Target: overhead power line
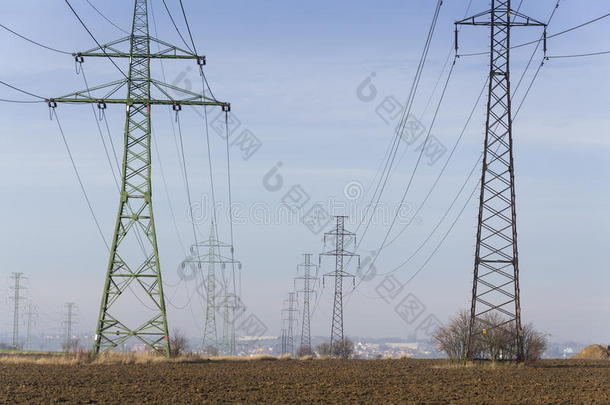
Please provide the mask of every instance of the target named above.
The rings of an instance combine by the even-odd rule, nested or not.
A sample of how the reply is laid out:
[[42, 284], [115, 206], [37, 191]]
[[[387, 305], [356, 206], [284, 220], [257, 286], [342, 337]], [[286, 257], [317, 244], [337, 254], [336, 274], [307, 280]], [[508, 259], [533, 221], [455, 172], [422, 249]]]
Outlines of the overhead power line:
[[109, 57], [107, 53], [100, 43], [92, 33], [78, 14], [72, 6], [68, 0], [65, 0], [66, 3], [80, 23], [97, 45], [100, 49], [100, 50], [124, 77], [128, 79], [127, 75], [123, 71], [116, 63], [113, 59]]
[[188, 44], [184, 38], [181, 32], [174, 19], [172, 14], [167, 5], [165, 0], [162, 0], [163, 4], [168, 15], [174, 27], [180, 38], [184, 44], [187, 48], [189, 50], [194, 53], [196, 53]]
[[187, 29], [193, 48], [194, 53], [197, 54], [196, 46], [193, 37], [188, 20], [186, 14], [183, 4], [182, 0], [179, 0], [180, 5], [183, 16]]
[[[358, 247], [363, 241], [369, 229], [376, 210], [378, 206], [394, 166], [394, 162], [397, 154], [404, 129], [407, 123], [424, 68], [432, 39], [434, 34], [440, 11], [443, 2], [439, 0], [436, 5], [435, 10], [425, 43], [411, 88], [409, 94], [406, 105], [404, 109], [390, 146], [388, 149], [383, 169], [370, 202], [367, 206], [363, 217], [356, 230], [357, 234], [361, 227], [366, 221], [360, 240]], [[367, 221], [366, 218], [370, 210], [371, 214]]]
[[88, 195], [86, 190], [82, 179], [70, 148], [66, 138], [65, 133], [62, 126], [57, 113], [56, 109], [52, 109], [52, 115], [55, 119], [57, 123], [62, 139], [63, 143], [65, 147], [78, 182], [82, 193], [91, 215], [99, 234], [105, 245], [107, 249], [109, 249], [109, 245], [105, 237], [92, 205], [91, 201]]
[[[35, 94], [17, 87], [10, 84], [6, 82], [0, 80], [0, 84], [22, 93], [39, 99], [42, 101], [47, 100], [43, 97]], [[28, 102], [26, 101], [14, 101], [17, 102]]]
[[120, 31], [124, 33], [129, 35], [131, 33], [116, 24], [101, 12], [95, 5], [90, 2], [90, 0], [86, 0], [87, 3], [105, 20], [110, 24]]
[[603, 55], [610, 54], [610, 49], [609, 51], [605, 51], [589, 53], [582, 54], [562, 55], [547, 56], [546, 59], [552, 59], [571, 58], [586, 57]]
[[62, 50], [46, 45], [43, 44], [16, 32], [16, 31], [13, 30], [2, 24], [0, 24], [0, 27], [24, 40], [43, 48], [53, 51], [58, 53], [71, 55], [73, 53], [66, 51]]
[[0, 99], [0, 102], [11, 103], [21, 103], [25, 104], [36, 103], [40, 103], [44, 102], [44, 100], [34, 101], [21, 100], [5, 99]]

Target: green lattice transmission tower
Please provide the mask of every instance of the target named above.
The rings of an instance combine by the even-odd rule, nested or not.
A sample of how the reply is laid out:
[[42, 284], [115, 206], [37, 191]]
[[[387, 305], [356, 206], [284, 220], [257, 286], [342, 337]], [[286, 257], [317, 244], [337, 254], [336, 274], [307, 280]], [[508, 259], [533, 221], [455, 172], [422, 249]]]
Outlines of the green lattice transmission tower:
[[[151, 177], [151, 105], [168, 105], [178, 112], [184, 105], [199, 106], [221, 106], [224, 111], [230, 111], [229, 104], [152, 79], [150, 67], [151, 59], [195, 59], [201, 70], [206, 61], [204, 57], [149, 36], [147, 0], [135, 0], [131, 35], [87, 51], [74, 54], [76, 61], [82, 63], [86, 57], [125, 58], [129, 59], [129, 70], [123, 79], [48, 100], [49, 106], [55, 108], [58, 103], [93, 103], [103, 110], [110, 104], [126, 104], [126, 114], [122, 168], [122, 183], [117, 217], [103, 292], [94, 348], [96, 354], [105, 350], [119, 348], [129, 340], [134, 338], [151, 349], [170, 355], [168, 328], [152, 202]], [[138, 298], [139, 293], [149, 302], [128, 301], [124, 294], [128, 289]], [[151, 42], [159, 48], [157, 52], [151, 53]], [[119, 94], [126, 89], [127, 98], [120, 98]], [[145, 314], [142, 319], [135, 320], [138, 314]]]

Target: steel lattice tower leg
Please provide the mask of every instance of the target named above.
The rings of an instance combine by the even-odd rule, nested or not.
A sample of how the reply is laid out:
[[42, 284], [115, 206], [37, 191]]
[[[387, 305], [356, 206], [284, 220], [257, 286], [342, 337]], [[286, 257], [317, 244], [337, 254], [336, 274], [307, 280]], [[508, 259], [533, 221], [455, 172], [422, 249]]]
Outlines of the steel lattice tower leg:
[[[476, 336], [489, 333], [496, 328], [506, 328], [514, 333], [516, 353], [509, 353], [509, 357], [518, 360], [523, 360], [523, 345], [522, 336], [516, 215], [510, 79], [510, 35], [512, 26], [543, 26], [544, 24], [511, 10], [511, 0], [492, 0], [492, 9], [455, 23], [461, 25], [482, 25], [491, 27], [490, 65], [488, 99], [477, 235], [467, 357], [472, 358], [477, 355], [473, 351], [473, 341]], [[490, 17], [481, 22], [480, 17]]]
[[359, 262], [359, 256], [354, 253], [345, 250], [345, 246], [353, 240], [354, 246], [356, 236], [351, 232], [345, 230], [345, 216], [336, 216], [336, 227], [334, 231], [325, 233], [324, 238], [325, 245], [328, 237], [334, 238], [335, 244], [335, 250], [323, 253], [321, 256], [335, 256], [335, 271], [324, 275], [324, 277], [333, 277], [335, 282], [333, 312], [331, 330], [330, 348], [331, 356], [339, 355], [337, 345], [341, 346], [344, 340], [343, 305], [343, 279], [349, 277], [354, 281], [354, 276], [344, 270], [344, 258], [354, 256], [358, 257]]
[[311, 329], [310, 316], [311, 318], [310, 302], [311, 294], [315, 292], [311, 283], [318, 279], [312, 272], [312, 268], [315, 269], [315, 273], [317, 274], [317, 266], [311, 263], [312, 254], [304, 254], [304, 263], [297, 266], [297, 268], [303, 268], [303, 277], [297, 277], [296, 280], [303, 280], [303, 289], [297, 291], [303, 293], [303, 301], [301, 335], [301, 342], [300, 346], [310, 352], [312, 352], [311, 341]]
[[[122, 167], [122, 186], [118, 213], [101, 305], [94, 350], [96, 354], [104, 350], [116, 347], [131, 337], [135, 337], [150, 347], [169, 356], [170, 352], [168, 327], [152, 203], [151, 174], [151, 107], [145, 102], [151, 98], [150, 58], [150, 46], [147, 5], [147, 0], [136, 0], [135, 4], [130, 47], [131, 57], [129, 65], [128, 95], [127, 99], [133, 101], [127, 106]], [[151, 300], [155, 310], [151, 318], [135, 328], [129, 327], [112, 312], [112, 307], [120, 296], [134, 282]], [[133, 249], [134, 237], [140, 243], [144, 255], [143, 259], [133, 259], [128, 263], [124, 257], [129, 256], [129, 252], [124, 252], [122, 248]], [[140, 236], [140, 230], [144, 235]]]

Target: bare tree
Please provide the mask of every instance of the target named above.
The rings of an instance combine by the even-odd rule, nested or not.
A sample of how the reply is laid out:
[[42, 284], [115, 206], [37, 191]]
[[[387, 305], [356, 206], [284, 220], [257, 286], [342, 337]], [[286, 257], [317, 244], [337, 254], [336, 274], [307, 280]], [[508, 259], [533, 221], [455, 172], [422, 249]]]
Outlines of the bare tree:
[[311, 356], [315, 356], [315, 353], [309, 346], [303, 345], [297, 349], [296, 354], [297, 357]]
[[532, 362], [540, 359], [548, 346], [548, 335], [543, 334], [534, 328], [533, 324], [529, 323], [522, 327], [524, 358], [525, 362]]
[[[514, 322], [503, 324], [503, 319], [501, 315], [496, 313], [488, 313], [475, 322], [472, 328], [473, 332], [471, 339], [471, 356], [475, 358], [488, 359], [492, 361], [516, 359], [518, 351], [515, 326]], [[465, 359], [467, 354], [470, 325], [470, 312], [462, 309], [447, 325], [438, 328], [433, 338], [439, 345], [440, 349], [446, 353], [450, 359], [456, 360]], [[522, 328], [522, 333], [525, 361], [533, 361], [539, 359], [547, 348], [547, 336], [535, 330], [531, 323]]]
[[473, 329], [473, 338], [480, 342], [482, 351], [485, 357], [492, 361], [509, 359], [516, 354], [516, 341], [512, 341], [516, 338], [516, 332], [511, 324], [503, 324], [503, 318], [498, 312], [491, 312], [482, 316], [479, 326]]
[[214, 346], [208, 345], [209, 346], [205, 346], [202, 351], [206, 356], [217, 357], [219, 354], [219, 350], [218, 348]]
[[438, 344], [441, 350], [445, 352], [451, 360], [465, 359], [468, 342], [470, 314], [467, 310], [462, 310], [452, 318], [447, 325], [439, 327], [434, 334], [433, 338]]
[[188, 346], [188, 342], [186, 337], [179, 329], [175, 329], [170, 337], [170, 347], [171, 353], [170, 353], [172, 357], [177, 357], [184, 353]]
[[335, 343], [332, 348], [332, 355], [345, 359], [352, 357], [354, 350], [354, 343], [350, 339], [344, 338], [343, 340]]
[[330, 356], [331, 354], [330, 342], [323, 342], [316, 347], [316, 352], [317, 352], [319, 356]]
[[81, 349], [80, 344], [80, 340], [77, 338], [71, 338], [62, 343], [62, 350], [66, 353], [75, 353], [79, 351]]

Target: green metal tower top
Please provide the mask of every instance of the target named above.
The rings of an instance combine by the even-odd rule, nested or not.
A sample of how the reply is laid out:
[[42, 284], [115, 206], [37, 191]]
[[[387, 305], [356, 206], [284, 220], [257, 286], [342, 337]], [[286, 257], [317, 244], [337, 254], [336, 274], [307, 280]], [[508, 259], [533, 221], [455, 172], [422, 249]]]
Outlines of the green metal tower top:
[[[107, 104], [123, 104], [127, 106], [126, 114], [122, 168], [122, 181], [117, 219], [113, 237], [97, 326], [94, 350], [96, 354], [109, 349], [121, 348], [129, 340], [135, 339], [149, 348], [169, 356], [170, 350], [168, 327], [152, 203], [151, 170], [151, 105], [172, 105], [177, 112], [183, 105], [204, 106], [208, 105], [221, 106], [225, 112], [230, 110], [230, 104], [151, 79], [150, 64], [151, 59], [195, 59], [200, 68], [205, 64], [205, 58], [151, 37], [149, 33], [147, 0], [135, 0], [131, 35], [90, 50], [74, 54], [76, 61], [82, 63], [86, 57], [129, 58], [129, 71], [124, 79], [48, 100], [49, 106], [55, 108], [58, 103], [96, 103], [99, 109], [105, 109]], [[160, 51], [151, 54], [151, 43], [158, 43]], [[116, 96], [123, 88], [127, 88], [127, 99]], [[130, 299], [124, 293], [129, 289], [135, 296]], [[171, 97], [169, 90], [181, 97]], [[148, 302], [141, 302], [139, 296], [143, 296]], [[160, 94], [154, 97], [153, 92]]]

